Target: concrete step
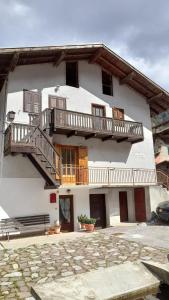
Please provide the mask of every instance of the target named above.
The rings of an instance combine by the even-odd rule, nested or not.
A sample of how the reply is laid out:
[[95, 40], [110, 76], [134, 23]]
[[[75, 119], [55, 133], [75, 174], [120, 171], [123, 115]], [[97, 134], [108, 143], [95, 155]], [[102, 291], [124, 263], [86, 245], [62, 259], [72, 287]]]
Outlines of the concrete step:
[[69, 300], [114, 300], [127, 300], [140, 299], [149, 295], [156, 295], [158, 291], [160, 283], [160, 280], [155, 277], [141, 262], [135, 263], [128, 262], [120, 265], [76, 275], [61, 278], [55, 281], [51, 281], [50, 283], [46, 283], [33, 286], [31, 290], [34, 297], [39, 300], [52, 300], [56, 299]]

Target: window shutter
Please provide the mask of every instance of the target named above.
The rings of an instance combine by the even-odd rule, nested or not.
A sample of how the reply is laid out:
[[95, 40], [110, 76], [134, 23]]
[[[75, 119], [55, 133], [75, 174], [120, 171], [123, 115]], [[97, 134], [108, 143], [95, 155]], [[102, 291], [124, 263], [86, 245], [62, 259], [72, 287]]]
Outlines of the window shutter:
[[80, 147], [78, 148], [79, 164], [79, 183], [86, 184], [88, 184], [88, 148], [86, 147]]
[[124, 120], [124, 109], [122, 109], [114, 107], [113, 110], [113, 118], [119, 120]]
[[23, 111], [26, 112], [35, 114], [39, 114], [41, 111], [41, 94], [39, 92], [35, 92], [27, 90], [24, 90], [24, 95], [23, 100], [24, 98], [23, 105]]
[[49, 95], [49, 108], [53, 108], [66, 109], [66, 98], [57, 96]]

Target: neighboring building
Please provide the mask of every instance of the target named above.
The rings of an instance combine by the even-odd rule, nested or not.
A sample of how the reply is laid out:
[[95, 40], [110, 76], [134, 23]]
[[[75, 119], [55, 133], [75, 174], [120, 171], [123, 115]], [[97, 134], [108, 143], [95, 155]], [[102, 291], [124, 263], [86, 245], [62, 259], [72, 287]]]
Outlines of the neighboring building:
[[[26, 216], [44, 213], [50, 213], [51, 223], [59, 219], [62, 223], [62, 228], [66, 230], [77, 230], [77, 215], [86, 214], [97, 218], [97, 226], [103, 227], [115, 224], [121, 221], [144, 221], [149, 218], [151, 210], [154, 209], [150, 186], [156, 185], [156, 175], [150, 113], [157, 114], [158, 102], [162, 98], [169, 98], [169, 94], [150, 80], [105, 46], [98, 44], [77, 46], [24, 48], [14, 49], [0, 49], [0, 83], [1, 87], [0, 100], [0, 155], [0, 218]], [[14, 121], [9, 125], [12, 116], [12, 112], [16, 112]]]

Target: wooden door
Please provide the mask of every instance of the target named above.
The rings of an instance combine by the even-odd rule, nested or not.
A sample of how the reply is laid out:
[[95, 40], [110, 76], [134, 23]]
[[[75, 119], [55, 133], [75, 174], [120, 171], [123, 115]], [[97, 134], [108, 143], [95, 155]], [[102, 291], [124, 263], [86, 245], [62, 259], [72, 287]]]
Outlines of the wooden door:
[[146, 213], [145, 196], [145, 192], [144, 188], [135, 188], [134, 190], [134, 194], [135, 210], [135, 217], [136, 221], [141, 222], [145, 222], [146, 220]]
[[96, 227], [106, 228], [106, 211], [105, 198], [105, 194], [91, 194], [90, 197], [90, 217], [96, 219]]
[[101, 105], [92, 104], [92, 114], [96, 117], [94, 118], [93, 119], [93, 128], [96, 130], [103, 130], [105, 127], [105, 119], [103, 119], [101, 118], [106, 116], [105, 109], [105, 107]]
[[78, 150], [78, 170], [79, 170], [78, 174], [77, 183], [80, 184], [88, 184], [88, 148], [86, 147], [79, 147]]
[[120, 191], [119, 194], [119, 198], [120, 214], [120, 221], [123, 222], [127, 222], [128, 220], [128, 211], [127, 196], [127, 192], [125, 191]]
[[73, 231], [74, 229], [74, 225], [73, 208], [73, 195], [61, 195], [63, 196], [59, 196], [59, 219], [61, 226], [61, 231]]

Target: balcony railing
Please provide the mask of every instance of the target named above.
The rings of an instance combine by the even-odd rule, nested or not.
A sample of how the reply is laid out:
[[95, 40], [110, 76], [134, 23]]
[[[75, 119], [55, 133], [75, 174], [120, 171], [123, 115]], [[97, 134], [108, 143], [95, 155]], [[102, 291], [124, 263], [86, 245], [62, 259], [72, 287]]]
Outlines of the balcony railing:
[[66, 185], [66, 184], [93, 185], [103, 185], [108, 186], [110, 185], [115, 186], [122, 185], [126, 186], [149, 185], [153, 185], [157, 183], [156, 174], [156, 169], [137, 169], [121, 168], [99, 167], [91, 167], [85, 168], [76, 166], [68, 165], [62, 165], [61, 170], [61, 184]]
[[97, 138], [101, 138], [102, 140], [115, 139], [120, 142], [120, 141], [127, 140], [131, 142], [137, 142], [143, 140], [143, 128], [142, 123], [135, 122], [123, 120], [117, 120], [110, 118], [104, 117], [100, 117], [88, 114], [66, 110], [54, 108], [53, 110], [46, 110], [43, 112], [42, 125], [43, 128], [52, 128], [53, 131], [62, 134], [66, 134], [69, 138], [69, 136], [74, 135], [84, 136], [86, 139], [94, 137]]

